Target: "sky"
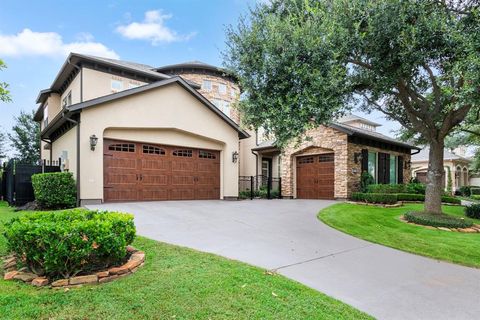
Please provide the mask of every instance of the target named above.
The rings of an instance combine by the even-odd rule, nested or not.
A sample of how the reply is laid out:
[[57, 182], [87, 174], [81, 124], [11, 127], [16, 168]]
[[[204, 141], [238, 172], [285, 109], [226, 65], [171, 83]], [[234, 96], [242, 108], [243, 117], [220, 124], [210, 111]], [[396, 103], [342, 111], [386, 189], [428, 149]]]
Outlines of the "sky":
[[[195, 0], [119, 1], [111, 0], [93, 1], [89, 0], [79, 1], [19, 1], [2, 0], [0, 15], [0, 57], [7, 65], [7, 69], [0, 71], [0, 82], [8, 82], [13, 102], [7, 103], [0, 102], [0, 130], [8, 133], [14, 122], [13, 118], [19, 114], [21, 110], [30, 111], [37, 108], [35, 101], [39, 91], [49, 87], [70, 51], [160, 66], [194, 60], [199, 60], [210, 64], [222, 66], [221, 52], [225, 49], [225, 26], [236, 23], [240, 15], [245, 14], [250, 6], [255, 4], [255, 0]], [[377, 130], [389, 136], [399, 125], [393, 122], [387, 122], [379, 112], [368, 115], [356, 113], [384, 125]]]

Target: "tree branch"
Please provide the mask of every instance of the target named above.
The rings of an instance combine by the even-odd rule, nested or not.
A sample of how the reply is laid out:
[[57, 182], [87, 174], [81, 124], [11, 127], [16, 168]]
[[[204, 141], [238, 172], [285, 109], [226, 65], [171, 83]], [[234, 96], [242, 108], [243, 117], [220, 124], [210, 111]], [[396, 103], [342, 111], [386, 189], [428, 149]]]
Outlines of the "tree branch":
[[366, 69], [373, 70], [373, 66], [360, 60], [354, 59], [347, 59], [347, 63], [349, 63], [366, 68]]

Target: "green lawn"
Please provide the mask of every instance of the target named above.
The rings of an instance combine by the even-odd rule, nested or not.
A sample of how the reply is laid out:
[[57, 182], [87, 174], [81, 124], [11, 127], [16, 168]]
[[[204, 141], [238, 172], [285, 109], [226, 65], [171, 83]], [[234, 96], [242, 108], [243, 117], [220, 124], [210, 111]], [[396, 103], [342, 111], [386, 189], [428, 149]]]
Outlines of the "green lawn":
[[[133, 246], [146, 251], [147, 259], [144, 267], [131, 276], [103, 285], [71, 289], [67, 291], [32, 287], [23, 283], [0, 280], [0, 313], [2, 319], [370, 319], [370, 317], [343, 303], [281, 276], [266, 275], [263, 270], [236, 261], [138, 237]], [[18, 214], [14, 212], [3, 203], [0, 203], [0, 223]], [[6, 253], [4, 236], [0, 236], [0, 256]]]
[[[386, 208], [345, 203], [334, 205], [323, 210], [319, 214], [319, 219], [334, 228], [362, 239], [409, 252], [425, 256], [473, 267], [480, 268], [480, 233], [470, 234], [437, 230], [431, 230], [421, 226], [412, 225], [400, 221], [399, 217], [407, 211], [422, 210], [423, 205], [417, 204], [410, 204], [396, 208]], [[456, 216], [464, 217], [463, 212], [464, 208], [459, 206], [443, 206], [443, 212]], [[470, 220], [480, 224], [480, 220]]]

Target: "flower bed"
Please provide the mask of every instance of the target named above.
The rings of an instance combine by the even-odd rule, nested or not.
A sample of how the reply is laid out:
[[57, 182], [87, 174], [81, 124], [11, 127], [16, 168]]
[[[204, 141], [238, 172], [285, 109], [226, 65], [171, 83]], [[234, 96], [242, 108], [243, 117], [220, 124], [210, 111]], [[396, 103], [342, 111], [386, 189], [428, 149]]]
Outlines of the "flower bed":
[[89, 284], [98, 284], [112, 281], [122, 277], [127, 276], [137, 271], [139, 267], [143, 266], [145, 259], [145, 254], [143, 251], [139, 251], [129, 245], [126, 250], [130, 255], [126, 263], [118, 267], [114, 267], [84, 275], [77, 276], [50, 281], [47, 277], [33, 273], [24, 268], [17, 270], [18, 261], [16, 256], [13, 255], [6, 258], [4, 262], [4, 269], [5, 271], [4, 280], [17, 280], [29, 283], [34, 286], [50, 286], [54, 288], [67, 287], [74, 287]]

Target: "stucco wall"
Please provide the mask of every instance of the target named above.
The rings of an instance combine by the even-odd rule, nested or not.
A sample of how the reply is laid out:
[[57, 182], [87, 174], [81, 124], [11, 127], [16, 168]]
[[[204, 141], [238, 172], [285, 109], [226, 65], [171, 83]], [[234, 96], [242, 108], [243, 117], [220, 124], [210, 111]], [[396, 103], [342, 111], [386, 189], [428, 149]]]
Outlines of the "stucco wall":
[[62, 160], [65, 166], [63, 168], [68, 171], [73, 173], [73, 174], [76, 179], [76, 166], [77, 162], [76, 143], [76, 126], [67, 132], [58, 139], [53, 142], [52, 147], [52, 160], [58, 160], [62, 155], [63, 151], [66, 151], [67, 155], [67, 158]]
[[[246, 132], [250, 133], [250, 137], [245, 139], [240, 140], [239, 162], [240, 168], [240, 176], [256, 176], [256, 163], [257, 159], [255, 155], [251, 153], [252, 148], [256, 148], [256, 142], [255, 131], [251, 130]], [[260, 166], [258, 170], [260, 171]]]
[[60, 103], [60, 108], [63, 104], [63, 100], [71, 91], [71, 103], [74, 104], [81, 102], [81, 72], [79, 72], [75, 77], [70, 84], [62, 94], [59, 101]]
[[129, 89], [129, 84], [139, 86], [147, 83], [140, 81], [118, 76], [84, 67], [82, 68], [83, 76], [83, 101], [89, 100], [114, 93], [111, 87], [111, 80], [120, 80], [123, 84], [123, 90], [119, 90], [121, 91]]
[[[238, 163], [234, 164], [231, 160], [232, 152], [238, 151], [239, 144], [238, 133], [222, 119], [211, 111], [178, 84], [169, 85], [83, 110], [81, 114], [81, 200], [103, 199], [103, 136], [119, 138], [124, 137], [131, 133], [132, 140], [175, 145], [180, 144], [193, 147], [202, 147], [216, 149], [221, 151], [221, 196], [236, 197], [238, 193]], [[95, 151], [90, 151], [89, 138], [93, 134], [100, 138]], [[130, 130], [135, 129], [135, 134]]]

